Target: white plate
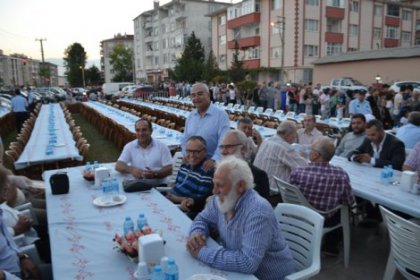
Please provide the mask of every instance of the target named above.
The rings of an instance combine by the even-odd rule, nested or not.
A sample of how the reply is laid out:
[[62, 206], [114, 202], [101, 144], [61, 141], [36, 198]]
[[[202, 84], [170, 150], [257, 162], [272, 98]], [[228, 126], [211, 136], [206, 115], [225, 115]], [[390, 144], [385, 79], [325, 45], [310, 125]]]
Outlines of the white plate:
[[228, 279], [219, 276], [208, 274], [196, 274], [187, 279], [188, 280], [226, 280]]
[[54, 147], [63, 147], [66, 145], [63, 143], [58, 143], [60, 144], [55, 144]]
[[112, 201], [108, 201], [102, 196], [98, 197], [93, 200], [93, 204], [99, 207], [110, 207], [118, 205], [120, 205], [126, 202], [127, 198], [125, 195], [118, 195], [118, 197], [116, 197], [114, 196]]

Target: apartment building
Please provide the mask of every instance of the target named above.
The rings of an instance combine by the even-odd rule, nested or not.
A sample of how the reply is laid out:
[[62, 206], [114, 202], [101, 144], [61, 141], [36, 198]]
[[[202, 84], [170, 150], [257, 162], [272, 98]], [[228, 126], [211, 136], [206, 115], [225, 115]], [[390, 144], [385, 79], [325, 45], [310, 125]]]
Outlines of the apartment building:
[[193, 0], [174, 0], [164, 5], [160, 6], [158, 1], [154, 1], [154, 9], [144, 12], [134, 19], [134, 46], [136, 77], [137, 82], [144, 81], [152, 83], [157, 83], [168, 78], [171, 70], [173, 70], [176, 64], [176, 59], [180, 57], [184, 49], [187, 37], [194, 31], [195, 35], [201, 42], [207, 55], [211, 48], [211, 18], [204, 16], [224, 7], [230, 6], [230, 4], [213, 1]]
[[[112, 38], [101, 41], [100, 59], [101, 69], [102, 74], [103, 72], [105, 84], [106, 83], [112, 82], [114, 77], [114, 71], [110, 62], [110, 55], [115, 47], [116, 46], [121, 44], [128, 49], [133, 49], [134, 43], [134, 36], [125, 34], [117, 34]], [[134, 63], [133, 66], [134, 68]]]
[[338, 55], [343, 53], [388, 48], [410, 46], [414, 45], [416, 41], [416, 6], [411, 4], [398, 1], [370, 0], [296, 0], [292, 1], [278, 0], [245, 0], [230, 7], [216, 11], [210, 14], [212, 21], [212, 47], [221, 69], [225, 70], [230, 67], [234, 51], [237, 45], [246, 68], [258, 70], [258, 80], [279, 80], [284, 82], [289, 81], [297, 83], [312, 81], [313, 69], [312, 62], [322, 57]]

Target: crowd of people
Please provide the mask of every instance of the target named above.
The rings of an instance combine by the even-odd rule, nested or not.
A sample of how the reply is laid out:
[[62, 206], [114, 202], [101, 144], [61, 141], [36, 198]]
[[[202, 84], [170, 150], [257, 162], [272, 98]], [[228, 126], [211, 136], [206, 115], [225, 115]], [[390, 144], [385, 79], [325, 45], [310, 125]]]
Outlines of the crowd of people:
[[[253, 274], [259, 279], [282, 279], [294, 271], [293, 258], [276, 220], [273, 209], [278, 200], [279, 190], [273, 178], [275, 176], [298, 187], [310, 203], [317, 209], [327, 211], [343, 204], [351, 206], [363, 200], [353, 195], [349, 176], [345, 170], [329, 163], [334, 156], [344, 157], [351, 161], [379, 168], [390, 165], [397, 170], [411, 170], [420, 172], [420, 117], [418, 95], [409, 87], [394, 95], [385, 89], [373, 89], [370, 93], [354, 92], [354, 96], [331, 89], [321, 90], [318, 85], [313, 88], [309, 85], [295, 91], [263, 83], [256, 88], [251, 99], [254, 105], [275, 109], [280, 108], [306, 113], [302, 127], [291, 121], [283, 121], [279, 125], [274, 136], [265, 139], [254, 129], [252, 120], [248, 118], [239, 119], [237, 129], [230, 129], [229, 117], [225, 111], [213, 104], [212, 99], [235, 103], [238, 99], [234, 85], [226, 86], [225, 97], [216, 84], [209, 87], [203, 83], [196, 83], [188, 87], [188, 93], [195, 108], [186, 119], [181, 147], [184, 158], [176, 177], [175, 186], [169, 191], [163, 193], [169, 200], [180, 205], [180, 209], [193, 219], [186, 247], [192, 256], [213, 267], [225, 270]], [[0, 212], [0, 277], [18, 277], [28, 273], [37, 278], [39, 273], [27, 257], [21, 254], [11, 237], [22, 232], [35, 233], [43, 242], [49, 237], [45, 235], [46, 219], [42, 215], [46, 205], [40, 205], [40, 225], [35, 227], [28, 221], [18, 219], [9, 224], [5, 217], [5, 209], [14, 208], [16, 199], [8, 199], [14, 176], [0, 167], [0, 190], [3, 203]], [[137, 178], [163, 180], [172, 173], [172, 158], [169, 148], [161, 141], [152, 137], [153, 125], [146, 119], [139, 119], [135, 124], [136, 139], [126, 144], [114, 167], [120, 173], [128, 173]], [[336, 143], [316, 128], [316, 113], [325, 117], [336, 116], [351, 116], [350, 130]], [[330, 255], [338, 255], [339, 232], [333, 231], [324, 240], [323, 250]], [[339, 212], [325, 218], [325, 224], [331, 226], [339, 222]], [[394, 122], [405, 124], [394, 135], [385, 131]], [[22, 201], [43, 197], [43, 193], [32, 193], [26, 189]], [[213, 249], [207, 246], [208, 237], [216, 238], [222, 246]], [[377, 208], [367, 209], [368, 218], [379, 221]], [[14, 188], [18, 190], [25, 189], [22, 183], [15, 183]], [[40, 248], [49, 248], [49, 244], [39, 244]]]

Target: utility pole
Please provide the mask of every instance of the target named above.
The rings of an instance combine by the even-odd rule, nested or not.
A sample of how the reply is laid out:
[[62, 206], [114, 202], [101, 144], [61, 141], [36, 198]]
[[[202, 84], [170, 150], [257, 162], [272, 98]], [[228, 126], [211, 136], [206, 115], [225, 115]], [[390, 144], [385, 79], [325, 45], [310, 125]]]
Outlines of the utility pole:
[[281, 84], [285, 83], [284, 82], [284, 72], [285, 74], [284, 67], [284, 60], [285, 50], [284, 52], [285, 40], [284, 34], [285, 32], [285, 17], [283, 16], [276, 16], [277, 20], [275, 23], [272, 23], [272, 27], [275, 24], [277, 27], [279, 31], [279, 34], [281, 46], [281, 68], [280, 72], [281, 76]]
[[43, 41], [45, 41], [48, 39], [44, 38], [36, 38], [35, 41], [39, 41], [40, 43], [41, 49], [42, 65], [41, 63], [42, 67], [41, 66], [42, 70], [42, 73], [41, 71], [42, 75], [41, 77], [42, 79], [41, 84], [44, 85], [45, 76], [43, 75], [45, 75], [44, 70], [45, 72], [44, 65], [45, 61], [44, 60], [44, 54], [43, 45]]

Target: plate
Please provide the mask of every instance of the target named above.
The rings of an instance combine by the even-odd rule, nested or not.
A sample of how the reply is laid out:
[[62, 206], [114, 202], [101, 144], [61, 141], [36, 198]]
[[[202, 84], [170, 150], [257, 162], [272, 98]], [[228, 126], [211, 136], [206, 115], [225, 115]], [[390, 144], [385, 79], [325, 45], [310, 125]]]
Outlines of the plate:
[[119, 195], [113, 197], [112, 201], [108, 201], [102, 196], [98, 197], [93, 200], [93, 204], [99, 207], [110, 207], [118, 205], [120, 205], [126, 202], [127, 198], [125, 195]]
[[55, 144], [54, 147], [63, 147], [66, 145], [63, 143], [58, 143], [60, 144]]
[[161, 136], [156, 136], [157, 139], [166, 139], [167, 137], [163, 135], [159, 135]]
[[206, 274], [196, 274], [187, 279], [188, 280], [227, 280], [227, 279], [216, 275]]

